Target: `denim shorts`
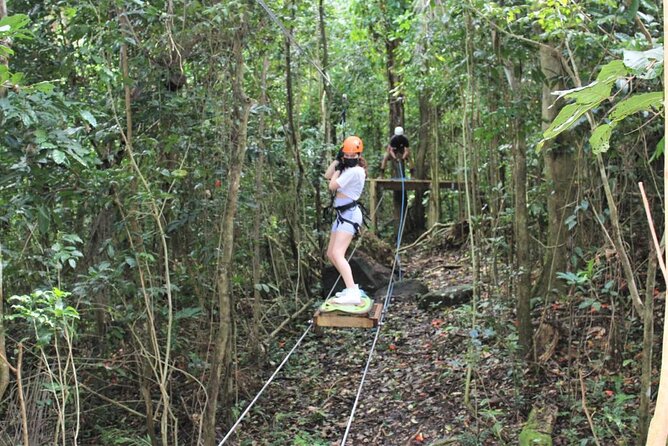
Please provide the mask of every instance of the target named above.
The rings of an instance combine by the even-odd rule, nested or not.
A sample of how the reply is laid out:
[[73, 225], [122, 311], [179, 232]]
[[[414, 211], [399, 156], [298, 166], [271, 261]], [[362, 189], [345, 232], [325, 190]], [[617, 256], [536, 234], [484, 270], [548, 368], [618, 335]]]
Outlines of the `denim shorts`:
[[[345, 221], [340, 221], [339, 216], [352, 222], [357, 223], [360, 227], [363, 222], [363, 217], [362, 212], [359, 206], [336, 213], [335, 219], [332, 226], [332, 232], [346, 232], [354, 235], [356, 232], [354, 225]], [[349, 198], [335, 198], [334, 207], [338, 207], [352, 202], [353, 200]]]

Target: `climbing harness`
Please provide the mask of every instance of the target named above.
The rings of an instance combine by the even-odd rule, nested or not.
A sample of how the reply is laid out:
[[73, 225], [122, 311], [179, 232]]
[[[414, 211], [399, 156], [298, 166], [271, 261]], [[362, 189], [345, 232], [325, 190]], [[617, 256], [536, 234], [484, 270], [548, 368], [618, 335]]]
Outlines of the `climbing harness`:
[[[363, 204], [356, 200], [341, 206], [333, 206], [334, 198], [332, 196], [332, 207], [336, 213], [336, 219], [339, 224], [347, 223], [353, 226], [355, 231], [354, 236], [358, 236], [360, 228], [363, 226], [368, 226], [367, 222], [369, 219], [368, 213], [366, 209]], [[343, 212], [354, 208], [359, 207], [362, 213], [363, 219], [362, 224], [357, 223], [343, 217]]]

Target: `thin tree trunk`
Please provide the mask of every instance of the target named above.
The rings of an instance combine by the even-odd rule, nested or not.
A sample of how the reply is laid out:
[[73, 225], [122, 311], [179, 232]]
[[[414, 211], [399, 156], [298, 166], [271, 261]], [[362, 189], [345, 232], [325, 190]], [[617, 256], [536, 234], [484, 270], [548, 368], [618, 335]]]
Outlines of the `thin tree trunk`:
[[[296, 164], [297, 168], [297, 172], [293, 177], [294, 181], [293, 188], [295, 197], [288, 209], [288, 213], [286, 217], [290, 234], [289, 239], [294, 261], [298, 270], [298, 276], [303, 278], [303, 274], [301, 274], [300, 249], [302, 237], [301, 228], [300, 210], [302, 209], [302, 197], [304, 173], [304, 168], [300, 154], [299, 128], [295, 121], [295, 99], [293, 87], [291, 48], [290, 40], [286, 36], [285, 43], [285, 66], [286, 88], [286, 102], [288, 125], [288, 129], [287, 142]], [[296, 6], [293, 0], [288, 5], [291, 12], [291, 23], [289, 33], [293, 33], [293, 24], [297, 18], [295, 16]], [[301, 284], [297, 284], [297, 289]]]
[[[514, 268], [516, 273], [515, 284], [515, 292], [517, 299], [516, 306], [518, 321], [519, 342], [523, 355], [527, 355], [532, 351], [533, 333], [531, 320], [530, 305], [531, 290], [530, 277], [531, 266], [530, 261], [530, 251], [528, 225], [527, 192], [526, 140], [524, 132], [524, 123], [520, 112], [513, 123], [513, 184], [515, 201], [513, 226], [515, 247]], [[515, 71], [515, 66], [511, 65], [504, 67], [512, 96], [512, 102], [519, 103], [518, 99], [521, 94], [520, 83]]]
[[[233, 265], [234, 231], [234, 220], [236, 215], [242, 170], [247, 140], [247, 129], [251, 102], [244, 92], [243, 85], [244, 74], [243, 43], [245, 36], [245, 26], [240, 25], [235, 34], [233, 45], [234, 68], [233, 79], [233, 89], [235, 101], [232, 111], [232, 126], [229, 143], [231, 152], [229, 173], [229, 185], [225, 208], [220, 227], [222, 245], [217, 278], [217, 302], [219, 318], [213, 342], [213, 351], [210, 376], [206, 387], [208, 396], [204, 414], [204, 422], [203, 433], [205, 446], [216, 446], [216, 415], [220, 396], [221, 384], [226, 386], [230, 368], [232, 348], [232, 299], [230, 281]], [[224, 395], [223, 404], [228, 399], [229, 395]]]
[[[575, 165], [573, 152], [566, 142], [565, 136], [559, 136], [542, 150], [546, 169], [548, 220], [547, 250], [544, 258], [542, 278], [538, 285], [540, 288], [535, 295], [546, 295], [561, 284], [556, 281], [556, 273], [566, 271], [568, 255], [567, 243], [568, 235], [564, 224], [565, 216], [572, 207], [573, 185], [573, 178]], [[540, 57], [541, 69], [546, 79], [542, 94], [542, 121], [545, 129], [554, 120], [561, 108], [561, 104], [555, 104], [555, 97], [552, 92], [558, 90], [563, 90], [565, 73], [561, 60], [553, 49], [545, 45], [540, 48]]]
[[[261, 227], [263, 219], [263, 209], [261, 205], [264, 193], [263, 188], [263, 171], [265, 159], [265, 134], [266, 130], [265, 113], [261, 114], [258, 129], [259, 140], [258, 147], [258, 157], [256, 161], [255, 182], [255, 200], [257, 205], [254, 212], [253, 235], [253, 248], [252, 271], [254, 288], [253, 315], [253, 320], [251, 326], [250, 344], [253, 351], [252, 356], [259, 365], [260, 360], [261, 344], [259, 334], [261, 324], [262, 312], [262, 294], [258, 288], [261, 280], [261, 266], [260, 261], [262, 257], [260, 247], [262, 242], [261, 231]], [[269, 67], [269, 58], [265, 55], [262, 66], [261, 83], [261, 89], [260, 106], [266, 106], [267, 102], [267, 97], [266, 93], [267, 89], [266, 80]]]
[[401, 42], [399, 39], [390, 40], [386, 38], [385, 42], [386, 50], [386, 68], [388, 84], [389, 125], [389, 134], [392, 134], [395, 126], [404, 126], [404, 100], [403, 95], [397, 93], [397, 89], [401, 79], [398, 73], [399, 67], [397, 66], [396, 53], [395, 53]]
[[[398, 71], [396, 56], [395, 52], [399, 46], [401, 41], [397, 39], [392, 40], [385, 38], [386, 58], [386, 71], [388, 84], [389, 126], [389, 134], [392, 135], [396, 126], [404, 126], [404, 97], [396, 92], [401, 80]], [[393, 191], [393, 210], [395, 230], [397, 234], [400, 229], [399, 224], [402, 218], [402, 208], [405, 213], [405, 206], [407, 201], [401, 191]], [[390, 169], [393, 168], [394, 163], [390, 163]], [[391, 174], [398, 176], [396, 171]], [[407, 231], [412, 230], [408, 227]]]
[[[480, 185], [478, 169], [479, 164], [478, 157], [478, 151], [475, 146], [475, 140], [473, 137], [473, 130], [476, 126], [476, 122], [479, 112], [476, 79], [474, 71], [475, 58], [474, 55], [474, 40], [476, 28], [474, 26], [471, 15], [468, 11], [466, 14], [466, 49], [468, 89], [469, 95], [470, 118], [466, 122], [466, 138], [468, 162], [470, 168], [468, 172], [471, 198], [471, 204], [473, 207], [473, 215], [480, 215], [481, 207], [479, 187]], [[473, 225], [474, 221], [468, 222]]]
[[431, 189], [429, 199], [429, 203], [427, 224], [430, 228], [440, 221], [441, 211], [440, 178], [440, 171], [439, 122], [437, 109], [433, 106], [430, 110], [430, 128], [432, 145], [430, 149], [430, 162], [429, 166], [431, 179]]
[[[322, 171], [328, 155], [328, 150], [333, 140], [333, 128], [331, 120], [331, 115], [330, 104], [332, 97], [331, 86], [324, 77], [321, 81], [321, 95], [320, 99], [322, 136], [325, 147], [317, 158], [316, 171]], [[318, 186], [319, 176], [314, 179], [316, 223], [316, 228], [319, 256], [318, 254], [319, 270], [322, 272], [324, 268], [325, 231], [318, 230], [323, 220], [322, 188]], [[318, 6], [322, 72], [328, 77], [329, 58], [326, 29], [325, 16], [324, 0], [319, 0]]]
[[[330, 111], [330, 103], [332, 95], [331, 90], [331, 86], [325, 79], [321, 79], [321, 95], [320, 100], [323, 141], [327, 147], [332, 141], [332, 129]], [[321, 55], [321, 63], [323, 75], [328, 76], [328, 69], [329, 61], [325, 19], [324, 0], [319, 0], [318, 6], [319, 16], [319, 24]]]
[[654, 332], [654, 307], [653, 303], [656, 280], [656, 273], [658, 260], [656, 250], [652, 244], [649, 255], [645, 293], [645, 300], [643, 318], [643, 346], [641, 363], [642, 369], [640, 380], [639, 434], [637, 439], [640, 446], [646, 442], [649, 427], [650, 417], [651, 392], [652, 370], [652, 363]]
[[[4, 313], [3, 280], [2, 247], [0, 240], [0, 354], [3, 358], [7, 358], [6, 347], [6, 340], [4, 320]], [[2, 401], [5, 392], [9, 384], [9, 364], [5, 361], [0, 359], [0, 401]], [[0, 20], [8, 15], [5, 0], [0, 0]], [[0, 64], [6, 67], [8, 66], [8, 61], [2, 57], [0, 57]], [[0, 98], [4, 97], [6, 93], [4, 88], [0, 84]], [[0, 41], [0, 44], [7, 44], [3, 41]]]

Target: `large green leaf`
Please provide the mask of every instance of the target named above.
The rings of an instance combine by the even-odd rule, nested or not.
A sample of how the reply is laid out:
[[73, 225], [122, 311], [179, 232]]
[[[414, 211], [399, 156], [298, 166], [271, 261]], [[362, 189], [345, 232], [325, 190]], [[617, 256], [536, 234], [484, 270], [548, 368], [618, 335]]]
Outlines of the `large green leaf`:
[[80, 116], [92, 126], [97, 128], [97, 122], [95, 118], [90, 111], [86, 110], [82, 110], [79, 112]]
[[559, 134], [573, 126], [582, 116], [596, 106], [606, 98], [603, 98], [596, 102], [585, 104], [572, 103], [563, 107], [557, 116], [550, 125], [543, 133], [543, 139], [537, 144], [536, 151], [540, 151], [546, 141], [559, 135]]
[[26, 15], [22, 14], [14, 14], [0, 19], [0, 35], [5, 34], [13, 34], [19, 30], [25, 27], [30, 22], [30, 18]]
[[598, 82], [596, 81], [579, 91], [570, 93], [565, 97], [575, 99], [577, 103], [585, 105], [590, 104], [598, 104], [609, 97], [612, 86], [612, 82], [608, 83]]
[[52, 151], [51, 155], [53, 159], [56, 164], [65, 164], [67, 160], [66, 157], [65, 153], [57, 149]]
[[612, 83], [619, 78], [624, 77], [628, 75], [628, 69], [622, 60], [613, 60], [607, 64], [602, 67], [597, 77], [597, 81], [602, 82], [608, 82]]
[[594, 154], [598, 154], [606, 152], [609, 148], [611, 135], [614, 124], [602, 124], [595, 129], [592, 134], [589, 140]]
[[610, 114], [610, 120], [619, 121], [630, 115], [640, 111], [649, 110], [653, 108], [658, 109], [662, 107], [663, 99], [663, 92], [653, 92], [649, 93], [636, 94], [620, 102]]

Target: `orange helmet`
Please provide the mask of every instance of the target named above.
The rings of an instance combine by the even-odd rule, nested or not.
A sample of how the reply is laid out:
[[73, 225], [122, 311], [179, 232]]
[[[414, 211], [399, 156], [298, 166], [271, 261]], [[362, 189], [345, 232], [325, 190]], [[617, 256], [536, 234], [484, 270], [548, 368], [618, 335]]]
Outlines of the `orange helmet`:
[[343, 153], [348, 154], [362, 153], [363, 149], [363, 142], [359, 137], [355, 136], [350, 136], [345, 139], [343, 143], [342, 148]]

